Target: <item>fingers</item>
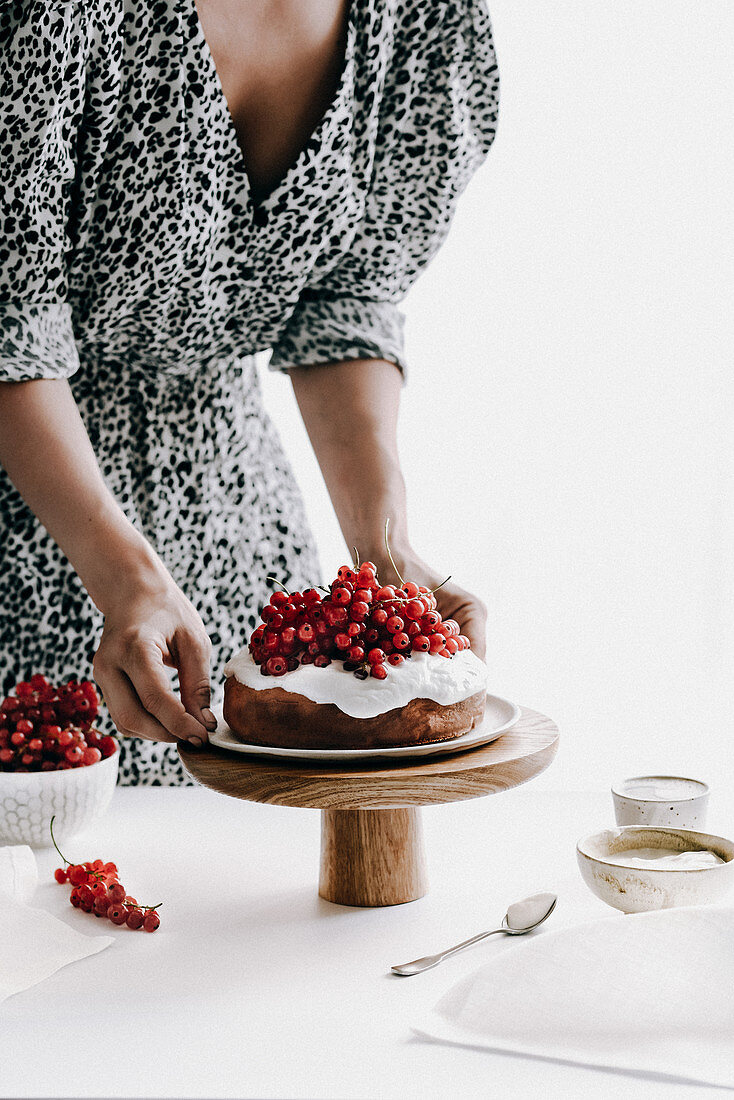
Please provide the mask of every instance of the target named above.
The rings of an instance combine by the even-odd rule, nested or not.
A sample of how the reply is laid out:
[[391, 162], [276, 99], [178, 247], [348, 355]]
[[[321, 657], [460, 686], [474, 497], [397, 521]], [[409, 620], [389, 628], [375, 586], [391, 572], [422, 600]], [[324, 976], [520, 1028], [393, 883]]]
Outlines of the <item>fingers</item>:
[[175, 743], [179, 740], [186, 740], [195, 745], [202, 745], [207, 739], [204, 725], [188, 712], [183, 703], [175, 694], [164, 667], [163, 655], [158, 645], [151, 641], [134, 640], [125, 646], [123, 659], [110, 659], [109, 654], [96, 654], [94, 665], [95, 677], [102, 690], [113, 720], [122, 734]]
[[471, 648], [480, 659], [484, 660], [486, 656], [486, 637], [487, 609], [482, 601], [461, 589], [451, 589], [446, 594], [447, 604], [440, 608], [443, 619], [454, 618], [459, 624], [461, 633], [470, 639]]
[[195, 744], [202, 744], [206, 739], [206, 731], [201, 723], [187, 711], [183, 703], [175, 694], [165, 670], [161, 651], [155, 643], [148, 642], [137, 646], [130, 652], [130, 661], [126, 671], [144, 709], [175, 739], [190, 740]]
[[130, 681], [123, 671], [118, 669], [101, 669], [95, 665], [95, 678], [102, 692], [110, 715], [119, 732], [125, 736], [135, 736], [150, 740], [176, 743], [176, 739], [151, 715], [146, 712]]
[[469, 638], [472, 651], [483, 661], [486, 656], [486, 616], [480, 616], [475, 613], [470, 612], [464, 616], [463, 619], [459, 619], [462, 634]]
[[211, 645], [207, 637], [205, 642], [191, 635], [183, 635], [177, 642], [176, 650], [181, 698], [185, 710], [199, 722], [204, 725], [209, 732], [213, 732], [217, 724], [215, 716], [210, 709], [211, 691], [209, 669]]

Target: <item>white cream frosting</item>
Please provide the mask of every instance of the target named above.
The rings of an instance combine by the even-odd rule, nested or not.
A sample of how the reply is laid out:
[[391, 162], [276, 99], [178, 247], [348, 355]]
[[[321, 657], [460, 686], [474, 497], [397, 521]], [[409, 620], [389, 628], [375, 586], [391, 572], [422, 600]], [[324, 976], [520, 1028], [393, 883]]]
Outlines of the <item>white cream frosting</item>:
[[450, 659], [417, 651], [397, 666], [387, 665], [388, 675], [383, 681], [369, 675], [364, 681], [343, 668], [342, 662], [338, 660], [323, 668], [305, 664], [279, 677], [263, 676], [246, 646], [227, 662], [224, 668], [225, 677], [233, 676], [244, 685], [257, 690], [279, 687], [286, 691], [300, 694], [317, 703], [333, 703], [344, 713], [356, 718], [369, 718], [406, 705], [415, 698], [428, 698], [442, 705], [459, 702], [486, 688], [488, 673], [487, 665], [469, 649], [459, 651]]

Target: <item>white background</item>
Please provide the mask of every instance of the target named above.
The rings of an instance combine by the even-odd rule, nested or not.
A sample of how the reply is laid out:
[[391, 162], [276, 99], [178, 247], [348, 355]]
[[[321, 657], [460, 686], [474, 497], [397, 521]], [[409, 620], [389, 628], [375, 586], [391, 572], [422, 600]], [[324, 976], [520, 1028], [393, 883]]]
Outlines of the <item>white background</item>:
[[[649, 770], [691, 774], [719, 785], [734, 779], [733, 602], [732, 328], [734, 155], [731, 134], [733, 9], [726, 0], [599, 3], [495, 0], [490, 5], [501, 78], [500, 122], [495, 144], [461, 200], [448, 240], [405, 301], [410, 380], [403, 392], [400, 434], [412, 539], [420, 555], [480, 595], [489, 606], [490, 689], [553, 715], [563, 730], [563, 748], [545, 783], [589, 785]], [[286, 378], [263, 369], [266, 399], [295, 464], [327, 573], [342, 563], [346, 550]]]

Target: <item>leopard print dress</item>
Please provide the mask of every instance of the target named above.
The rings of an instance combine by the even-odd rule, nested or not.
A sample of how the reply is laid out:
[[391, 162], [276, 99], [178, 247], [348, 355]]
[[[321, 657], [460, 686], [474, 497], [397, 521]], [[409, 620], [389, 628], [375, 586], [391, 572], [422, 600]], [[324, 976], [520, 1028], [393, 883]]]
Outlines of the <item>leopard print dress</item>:
[[[499, 79], [485, 0], [352, 0], [345, 29], [343, 61], [335, 96], [311, 137], [276, 188], [256, 202], [219, 79], [193, 0], [0, 0], [0, 381], [68, 378], [105, 478], [122, 509], [156, 549], [180, 587], [199, 610], [213, 642], [213, 683], [229, 655], [244, 644], [271, 589], [270, 574], [295, 587], [319, 582], [319, 565], [300, 492], [280, 440], [263, 407], [254, 355], [272, 348], [269, 368], [279, 372], [348, 359], [386, 358], [405, 372], [401, 299], [446, 237], [458, 198], [494, 141]], [[0, 472], [0, 674], [4, 690], [37, 670], [57, 679], [88, 675], [103, 623], [74, 572], [7, 478]], [[188, 783], [174, 747], [130, 738], [122, 747], [120, 783]]]

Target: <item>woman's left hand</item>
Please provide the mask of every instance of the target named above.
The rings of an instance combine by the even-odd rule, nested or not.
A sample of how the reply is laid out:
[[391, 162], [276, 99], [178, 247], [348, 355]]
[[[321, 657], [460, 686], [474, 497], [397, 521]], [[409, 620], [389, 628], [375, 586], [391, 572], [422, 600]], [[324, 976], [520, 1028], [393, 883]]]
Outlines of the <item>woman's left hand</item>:
[[[435, 591], [437, 609], [443, 620], [454, 619], [459, 623], [461, 633], [468, 637], [473, 651], [484, 661], [486, 654], [486, 638], [487, 608], [481, 599], [450, 580]], [[413, 553], [397, 555], [393, 549], [393, 556], [403, 578], [433, 589], [445, 579]], [[399, 583], [389, 559], [385, 556], [378, 560], [374, 555], [371, 559], [378, 568], [378, 578], [385, 584]]]

